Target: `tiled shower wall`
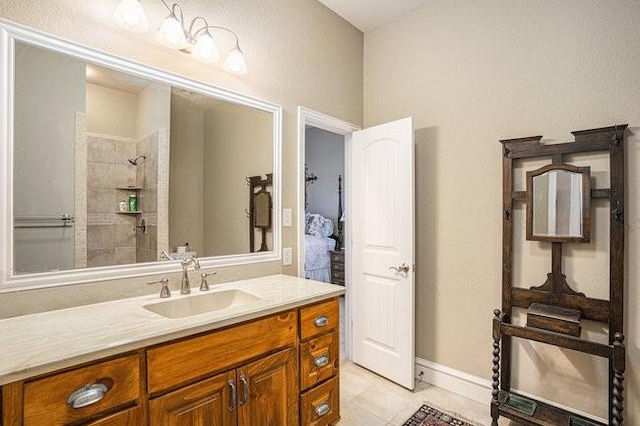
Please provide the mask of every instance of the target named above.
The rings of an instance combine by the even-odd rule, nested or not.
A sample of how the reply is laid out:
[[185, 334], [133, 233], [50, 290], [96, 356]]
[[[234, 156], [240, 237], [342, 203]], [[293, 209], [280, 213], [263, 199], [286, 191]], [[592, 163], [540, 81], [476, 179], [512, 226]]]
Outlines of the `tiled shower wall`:
[[136, 174], [137, 180], [142, 188], [140, 191], [139, 208], [143, 213], [142, 217], [146, 219], [147, 223], [147, 232], [138, 231], [135, 247], [135, 252], [138, 263], [143, 262], [152, 262], [158, 260], [157, 251], [158, 219], [158, 202], [157, 198], [158, 190], [158, 131], [138, 141], [137, 155], [143, 155], [146, 157], [136, 168]]
[[136, 233], [134, 229], [138, 219], [137, 215], [121, 214], [117, 213], [119, 200], [127, 200], [130, 191], [116, 189], [136, 185], [136, 166], [131, 165], [127, 159], [136, 156], [137, 148], [137, 141], [133, 139], [88, 134], [87, 140], [87, 266], [92, 267], [136, 263]]

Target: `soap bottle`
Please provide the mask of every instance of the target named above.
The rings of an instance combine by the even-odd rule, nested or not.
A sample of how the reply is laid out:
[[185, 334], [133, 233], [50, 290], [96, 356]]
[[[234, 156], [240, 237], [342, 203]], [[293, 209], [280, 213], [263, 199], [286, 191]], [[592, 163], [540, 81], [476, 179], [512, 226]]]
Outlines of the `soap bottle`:
[[128, 210], [128, 204], [126, 201], [122, 200], [119, 203], [119, 211], [122, 212], [127, 212]]
[[137, 198], [136, 194], [133, 193], [129, 195], [128, 203], [129, 211], [130, 212], [136, 212], [138, 211], [138, 207]]

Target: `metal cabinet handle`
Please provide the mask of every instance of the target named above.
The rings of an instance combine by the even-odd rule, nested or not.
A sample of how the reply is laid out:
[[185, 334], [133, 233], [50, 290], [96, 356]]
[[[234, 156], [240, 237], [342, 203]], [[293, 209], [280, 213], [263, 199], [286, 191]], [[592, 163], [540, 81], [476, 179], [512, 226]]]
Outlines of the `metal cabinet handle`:
[[329, 402], [325, 401], [317, 406], [315, 409], [315, 414], [319, 417], [321, 417], [327, 414], [331, 409]]
[[314, 359], [314, 365], [317, 367], [321, 367], [325, 366], [329, 364], [329, 357], [326, 355], [320, 355]]
[[229, 407], [228, 406], [229, 411], [234, 411], [237, 405], [237, 390], [235, 384], [233, 380], [228, 380], [228, 385], [230, 389], [231, 395], [231, 401]]
[[315, 326], [319, 327], [323, 327], [327, 325], [329, 321], [326, 315], [321, 315], [317, 317], [316, 317], [314, 321]]
[[394, 266], [389, 267], [389, 270], [393, 270], [397, 273], [408, 273], [410, 268], [404, 261], [402, 265], [398, 267], [394, 267]]
[[249, 388], [248, 383], [246, 378], [243, 374], [240, 378], [240, 381], [242, 385], [243, 391], [242, 399], [240, 401], [240, 405], [243, 405], [247, 403], [249, 399]]
[[67, 404], [73, 408], [77, 409], [94, 404], [103, 399], [108, 389], [104, 384], [98, 383], [93, 384], [88, 384], [73, 392], [67, 399]]

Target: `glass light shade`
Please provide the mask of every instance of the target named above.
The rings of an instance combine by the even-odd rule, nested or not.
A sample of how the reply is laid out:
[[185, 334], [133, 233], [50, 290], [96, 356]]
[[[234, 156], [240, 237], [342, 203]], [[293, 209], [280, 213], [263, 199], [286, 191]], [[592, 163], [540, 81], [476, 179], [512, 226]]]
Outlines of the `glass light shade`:
[[161, 44], [169, 48], [178, 50], [186, 48], [188, 45], [181, 23], [174, 15], [169, 15], [164, 21], [156, 34], [156, 40]]
[[243, 75], [247, 73], [247, 67], [242, 53], [238, 46], [229, 53], [222, 67], [228, 72], [238, 75]]
[[138, 0], [122, 0], [114, 12], [113, 17], [114, 21], [121, 27], [131, 32], [142, 33], [148, 30], [149, 26], [145, 13], [142, 6]]
[[219, 59], [219, 54], [215, 43], [213, 39], [210, 34], [204, 33], [198, 37], [196, 44], [193, 48], [192, 53], [193, 57], [199, 61], [206, 63], [216, 63]]

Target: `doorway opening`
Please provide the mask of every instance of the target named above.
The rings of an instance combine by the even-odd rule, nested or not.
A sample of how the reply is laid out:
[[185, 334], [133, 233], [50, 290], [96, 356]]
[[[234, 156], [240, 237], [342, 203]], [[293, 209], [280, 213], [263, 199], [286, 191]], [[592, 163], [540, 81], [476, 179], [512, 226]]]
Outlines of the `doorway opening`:
[[359, 127], [336, 118], [299, 106], [298, 111], [298, 240], [298, 276], [345, 286], [346, 293], [341, 308], [341, 333], [344, 358], [351, 359], [351, 315], [349, 289], [351, 259], [349, 250], [350, 234], [348, 219], [351, 199], [349, 186], [351, 135]]

